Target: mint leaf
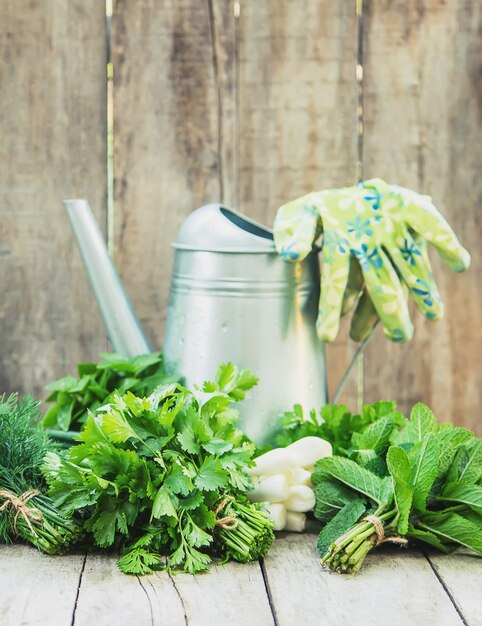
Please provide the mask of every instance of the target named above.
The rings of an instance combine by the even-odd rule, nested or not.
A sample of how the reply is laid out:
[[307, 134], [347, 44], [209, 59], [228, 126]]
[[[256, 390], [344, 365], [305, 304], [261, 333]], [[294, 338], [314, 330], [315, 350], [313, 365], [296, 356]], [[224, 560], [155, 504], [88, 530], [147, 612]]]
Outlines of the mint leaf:
[[422, 512], [426, 511], [426, 502], [428, 495], [437, 475], [440, 450], [438, 443], [433, 433], [429, 433], [422, 441], [420, 441], [409, 451], [408, 456], [412, 470], [411, 483], [414, 489], [413, 496], [413, 506], [418, 510]]
[[373, 500], [380, 505], [385, 504], [393, 494], [390, 488], [391, 479], [382, 479], [368, 470], [360, 466], [355, 462], [349, 459], [335, 456], [324, 458], [317, 462], [315, 468], [331, 476], [356, 491], [365, 495]]
[[319, 520], [323, 522], [327, 522], [331, 519], [348, 503], [358, 499], [358, 495], [340, 483], [330, 480], [318, 480], [315, 486], [312, 474], [312, 481], [314, 485], [316, 500], [314, 511], [314, 516]]
[[421, 403], [416, 403], [412, 409], [410, 416], [410, 420], [415, 432], [418, 441], [422, 441], [428, 434], [437, 432], [438, 426], [436, 419], [432, 411], [425, 405]]
[[422, 528], [431, 532], [442, 538], [443, 541], [455, 542], [473, 550], [482, 556], [482, 522], [477, 524], [456, 513], [440, 514], [442, 513], [435, 513], [433, 514], [424, 516], [418, 524]]
[[398, 520], [397, 529], [400, 534], [406, 534], [408, 529], [409, 520], [414, 490], [414, 486], [410, 483], [411, 477], [411, 466], [406, 452], [400, 447], [393, 446], [388, 449], [386, 460], [388, 468], [394, 482], [394, 491], [398, 514]]
[[476, 512], [482, 515], [482, 486], [467, 484], [463, 483], [448, 483], [445, 487], [441, 496], [437, 498], [440, 501], [448, 501], [466, 505]]
[[212, 456], [208, 456], [203, 461], [194, 480], [195, 485], [201, 490], [206, 491], [213, 491], [224, 488], [227, 484], [228, 480], [227, 474], [218, 459]]
[[366, 510], [366, 506], [362, 499], [356, 499], [348, 503], [325, 525], [320, 534], [317, 545], [319, 553], [323, 557], [327, 552], [329, 547], [335, 540], [346, 532], [357, 523]]
[[407, 536], [427, 544], [447, 554], [453, 552], [458, 547], [456, 543], [446, 542], [445, 544], [442, 538], [430, 531], [416, 528], [411, 524], [409, 524]]
[[385, 451], [389, 444], [389, 440], [394, 427], [393, 418], [389, 417], [384, 417], [371, 424], [361, 433], [354, 433], [352, 440], [352, 446], [357, 449], [362, 450], [371, 450], [378, 454], [380, 454]]

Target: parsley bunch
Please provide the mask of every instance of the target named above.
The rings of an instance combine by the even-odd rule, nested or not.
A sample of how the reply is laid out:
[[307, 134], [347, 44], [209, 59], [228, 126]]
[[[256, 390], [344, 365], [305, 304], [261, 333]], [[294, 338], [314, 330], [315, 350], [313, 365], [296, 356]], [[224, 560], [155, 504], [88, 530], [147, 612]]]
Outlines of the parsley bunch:
[[432, 412], [425, 405], [417, 404], [413, 409], [409, 420], [391, 415], [385, 415], [364, 428], [361, 432], [354, 432], [347, 446], [338, 451], [346, 456], [325, 457], [316, 463], [312, 478], [316, 499], [314, 515], [324, 524], [318, 544], [323, 564], [340, 573], [356, 573], [362, 565], [368, 553], [384, 540], [405, 543], [410, 539], [421, 541], [447, 553], [462, 545], [482, 555], [482, 442], [471, 431], [448, 424], [438, 424]]
[[[219, 368], [215, 380], [191, 391], [176, 383], [161, 387], [145, 399], [128, 392], [123, 395], [114, 393], [109, 404], [98, 409], [96, 416], [90, 414], [78, 438], [81, 443], [69, 449], [64, 458], [52, 452], [46, 458], [44, 470], [53, 500], [68, 513], [76, 511], [97, 545], [104, 548], [115, 546], [122, 550], [119, 567], [124, 573], [143, 574], [165, 566], [174, 567], [193, 573], [207, 569], [213, 555], [245, 561], [264, 556], [274, 538], [267, 514], [248, 502], [245, 493], [253, 487], [245, 470], [253, 464], [254, 445], [235, 426], [239, 414], [231, 407], [232, 403], [243, 399], [246, 391], [257, 383], [256, 376], [227, 363]], [[227, 498], [227, 503], [220, 508], [220, 502]]]

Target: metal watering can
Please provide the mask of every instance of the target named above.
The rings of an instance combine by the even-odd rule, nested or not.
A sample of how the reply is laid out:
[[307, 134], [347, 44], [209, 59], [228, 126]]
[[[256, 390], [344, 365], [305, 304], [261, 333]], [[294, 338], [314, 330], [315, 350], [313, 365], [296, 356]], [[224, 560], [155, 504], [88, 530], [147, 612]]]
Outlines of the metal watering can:
[[[181, 227], [174, 247], [175, 258], [163, 348], [167, 371], [183, 375], [187, 385], [200, 384], [206, 380], [212, 380], [219, 365], [228, 361], [255, 372], [260, 381], [240, 406], [241, 427], [258, 444], [268, 437], [281, 413], [299, 402], [305, 409], [318, 408], [327, 402], [326, 371], [324, 347], [316, 335], [315, 324], [319, 291], [319, 269], [317, 253], [313, 252], [301, 263], [286, 264], [276, 253], [271, 230], [219, 204], [208, 204], [191, 213]], [[129, 356], [149, 352], [150, 348], [106, 249], [102, 236], [86, 200], [66, 200], [65, 206], [114, 349]]]

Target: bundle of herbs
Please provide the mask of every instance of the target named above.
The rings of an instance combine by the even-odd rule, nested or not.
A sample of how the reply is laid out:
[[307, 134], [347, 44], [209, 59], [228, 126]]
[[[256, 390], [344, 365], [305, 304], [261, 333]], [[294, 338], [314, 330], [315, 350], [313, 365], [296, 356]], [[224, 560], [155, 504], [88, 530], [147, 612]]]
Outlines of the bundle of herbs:
[[80, 539], [82, 534], [81, 528], [55, 507], [51, 499], [46, 494], [45, 483], [41, 471], [41, 465], [45, 454], [53, 449], [53, 444], [39, 424], [39, 403], [27, 396], [20, 402], [16, 394], [6, 398], [0, 396], [0, 542], [9, 543], [19, 538], [32, 544], [46, 554], [61, 554]]
[[129, 358], [115, 353], [106, 353], [101, 355], [102, 360], [97, 363], [81, 363], [77, 366], [78, 377], [66, 376], [47, 385], [46, 389], [51, 392], [47, 400], [51, 405], [43, 417], [43, 425], [52, 431], [52, 435], [59, 440], [69, 440], [73, 438], [64, 434], [67, 430], [78, 432], [87, 421], [88, 411], [92, 412], [109, 401], [111, 395], [115, 390], [121, 395], [129, 391], [141, 397], [149, 396], [160, 385], [179, 381], [179, 377], [166, 374], [162, 353], [158, 352]]
[[[314, 515], [323, 525], [318, 544], [323, 564], [340, 573], [357, 573], [369, 552], [385, 541], [405, 544], [409, 540], [421, 541], [448, 554], [462, 545], [482, 555], [482, 442], [471, 431], [448, 424], [438, 424], [432, 412], [424, 405], [416, 404], [408, 421], [392, 410], [356, 429], [347, 425], [346, 411], [339, 410], [337, 419], [332, 418], [322, 430], [338, 449], [338, 456], [324, 458], [317, 462], [312, 477], [316, 498]], [[332, 407], [331, 416], [337, 412]]]
[[227, 364], [220, 367], [215, 380], [191, 391], [176, 383], [160, 387], [146, 399], [130, 393], [113, 393], [109, 403], [90, 414], [78, 438], [80, 442], [63, 456], [51, 452], [47, 455], [44, 470], [54, 502], [68, 513], [77, 514], [97, 546], [104, 548], [114, 546], [121, 549], [120, 568], [124, 573], [143, 574], [166, 566], [193, 573], [206, 570], [213, 556], [245, 562], [265, 555], [274, 539], [271, 522], [260, 506], [249, 503], [245, 495], [253, 486], [245, 470], [253, 464], [254, 447], [235, 426], [239, 414], [231, 406], [233, 402], [241, 400], [257, 380], [251, 372]]

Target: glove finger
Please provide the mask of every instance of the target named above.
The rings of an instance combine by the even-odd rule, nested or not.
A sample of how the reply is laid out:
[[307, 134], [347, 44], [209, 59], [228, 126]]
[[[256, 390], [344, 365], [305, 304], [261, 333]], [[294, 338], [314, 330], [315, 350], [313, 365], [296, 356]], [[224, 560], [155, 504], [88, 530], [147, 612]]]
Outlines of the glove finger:
[[344, 316], [354, 308], [358, 301], [363, 288], [363, 275], [359, 264], [355, 258], [351, 255], [350, 260], [350, 265], [347, 284], [343, 297], [341, 315]]
[[405, 205], [403, 209], [404, 218], [411, 228], [421, 235], [437, 249], [446, 265], [453, 270], [458, 272], [466, 270], [470, 265], [470, 254], [461, 244], [449, 224], [432, 203], [429, 196], [423, 196], [412, 191], [410, 195], [404, 194]]
[[372, 251], [368, 250], [367, 245], [363, 243], [360, 250], [352, 250], [360, 262], [367, 290], [383, 325], [385, 335], [391, 340], [395, 342], [407, 341], [413, 336], [413, 326], [410, 317], [407, 304], [401, 282], [393, 266], [384, 251], [375, 246]]
[[344, 253], [331, 253], [327, 247], [323, 247], [322, 256], [321, 279], [319, 307], [318, 317], [316, 325], [318, 337], [323, 341], [330, 341], [334, 340], [338, 332], [344, 291], [347, 283], [349, 270], [349, 262], [350, 256], [348, 252]]
[[443, 306], [438, 289], [433, 279], [430, 262], [425, 248], [413, 239], [409, 233], [405, 233], [404, 236], [396, 236], [394, 244], [390, 248], [389, 252], [393, 262], [411, 292], [419, 310], [429, 319], [435, 320], [443, 318]]
[[313, 243], [321, 233], [322, 225], [314, 193], [297, 199], [282, 206], [278, 210], [274, 221], [273, 232], [275, 246], [278, 253], [284, 261], [299, 261], [304, 259], [312, 249]]
[[353, 341], [360, 342], [364, 341], [373, 331], [379, 321], [379, 317], [371, 299], [366, 290], [362, 292], [352, 319], [350, 331], [350, 336]]

